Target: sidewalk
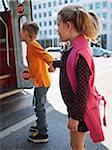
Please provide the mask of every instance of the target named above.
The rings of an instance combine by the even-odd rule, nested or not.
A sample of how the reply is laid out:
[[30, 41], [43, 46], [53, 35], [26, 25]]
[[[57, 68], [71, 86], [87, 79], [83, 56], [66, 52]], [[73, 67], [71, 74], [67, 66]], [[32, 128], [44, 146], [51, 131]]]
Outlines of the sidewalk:
[[[7, 136], [2, 139], [1, 140], [1, 148], [0, 150], [70, 150], [69, 143], [69, 132], [66, 125], [67, 121], [67, 116], [55, 110], [53, 110], [47, 113], [47, 114], [49, 125], [49, 142], [45, 144], [35, 144], [27, 141], [27, 138], [30, 134], [29, 129], [31, 125], [33, 125], [34, 122], [31, 123], [25, 126], [18, 130], [13, 132]], [[89, 136], [89, 134], [86, 139], [86, 144], [87, 150], [109, 150], [101, 144], [98, 144], [94, 145], [91, 140]]]
[[[35, 144], [27, 141], [27, 137], [31, 134], [29, 131], [30, 126], [34, 124], [35, 117], [34, 116], [33, 110], [31, 105], [32, 99], [33, 90], [25, 90], [31, 94], [25, 93], [24, 97], [20, 98], [18, 96], [17, 105], [15, 99], [15, 95], [9, 102], [12, 104], [8, 104], [4, 106], [4, 114], [3, 118], [5, 118], [6, 116], [5, 124], [3, 124], [4, 130], [0, 132], [0, 150], [70, 150], [69, 137], [69, 131], [67, 128], [67, 115], [66, 108], [62, 100], [58, 84], [58, 79], [59, 79], [58, 75], [59, 75], [57, 70], [56, 73], [52, 75], [53, 83], [50, 89], [49, 89], [47, 97], [48, 97], [48, 102], [46, 106], [48, 122], [49, 126], [49, 142], [45, 144]], [[111, 139], [109, 135], [109, 129], [112, 129], [112, 128], [107, 128], [106, 130], [105, 128], [106, 139], [103, 143], [95, 144], [92, 143], [91, 139], [88, 133], [86, 140], [86, 146], [87, 150], [110, 150], [112, 149], [108, 147], [111, 143]], [[14, 110], [8, 106], [13, 105], [18, 107], [13, 107]], [[107, 117], [111, 116], [109, 112]], [[5, 136], [2, 136], [1, 133], [4, 133]], [[8, 129], [8, 122], [10, 126]], [[58, 76], [55, 79], [54, 76]], [[112, 106], [108, 106], [111, 111], [110, 107]], [[108, 118], [108, 120], [112, 120], [110, 119]], [[107, 133], [106, 135], [106, 131], [108, 131]], [[13, 111], [12, 112], [12, 113], [9, 112]]]

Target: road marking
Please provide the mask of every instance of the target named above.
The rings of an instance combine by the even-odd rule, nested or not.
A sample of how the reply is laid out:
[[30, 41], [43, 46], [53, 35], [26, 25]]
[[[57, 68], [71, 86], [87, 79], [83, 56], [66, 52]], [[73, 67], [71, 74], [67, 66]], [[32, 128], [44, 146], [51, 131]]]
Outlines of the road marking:
[[[36, 116], [34, 115], [31, 116], [23, 120], [8, 128], [7, 128], [0, 132], [0, 139], [2, 139], [7, 136], [16, 131], [20, 129], [33, 122], [36, 120]], [[49, 106], [46, 110], [46, 112], [47, 114], [54, 110], [53, 107], [54, 106]]]

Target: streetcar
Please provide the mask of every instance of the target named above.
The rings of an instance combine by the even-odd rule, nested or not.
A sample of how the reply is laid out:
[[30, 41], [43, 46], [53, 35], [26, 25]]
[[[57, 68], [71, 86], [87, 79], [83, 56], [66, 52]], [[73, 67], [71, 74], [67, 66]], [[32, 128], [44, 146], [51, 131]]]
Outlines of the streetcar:
[[29, 21], [32, 20], [32, 14], [31, 5], [31, 1], [29, 0], [1, 0], [0, 3], [0, 99], [2, 99], [5, 95], [9, 95], [19, 90], [16, 89], [31, 88], [33, 84], [32, 83], [28, 69], [28, 66], [25, 58], [26, 52], [26, 47], [25, 43], [21, 41], [20, 36], [20, 32], [22, 25], [25, 21]]

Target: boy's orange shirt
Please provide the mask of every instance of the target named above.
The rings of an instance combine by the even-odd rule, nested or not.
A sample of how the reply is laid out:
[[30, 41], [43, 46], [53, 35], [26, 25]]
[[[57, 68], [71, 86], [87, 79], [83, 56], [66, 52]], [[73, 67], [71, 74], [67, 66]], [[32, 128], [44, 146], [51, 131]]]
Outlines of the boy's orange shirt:
[[39, 43], [34, 40], [28, 45], [27, 50], [27, 58], [29, 70], [32, 78], [34, 82], [34, 85], [38, 87], [49, 87], [51, 84], [50, 75], [48, 71], [48, 65], [55, 59], [45, 51]]

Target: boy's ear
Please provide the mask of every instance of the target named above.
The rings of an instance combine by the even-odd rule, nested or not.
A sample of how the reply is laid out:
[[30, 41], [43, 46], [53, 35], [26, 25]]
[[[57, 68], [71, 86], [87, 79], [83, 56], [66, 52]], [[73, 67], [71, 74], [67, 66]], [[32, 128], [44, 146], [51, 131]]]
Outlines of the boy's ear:
[[29, 35], [28, 31], [26, 30], [24, 31], [25, 35]]

